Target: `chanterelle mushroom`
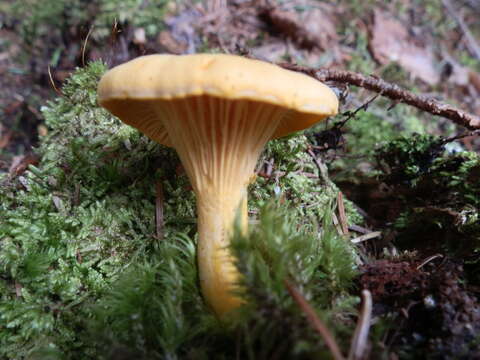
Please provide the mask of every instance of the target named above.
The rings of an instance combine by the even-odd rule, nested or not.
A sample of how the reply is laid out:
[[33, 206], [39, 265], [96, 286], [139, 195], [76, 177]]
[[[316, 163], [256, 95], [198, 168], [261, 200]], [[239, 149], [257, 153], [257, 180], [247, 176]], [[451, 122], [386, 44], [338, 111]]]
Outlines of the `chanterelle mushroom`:
[[129, 125], [133, 126], [158, 143], [176, 148], [197, 197], [198, 227], [199, 238], [197, 252], [201, 289], [205, 299], [219, 317], [241, 304], [241, 298], [232, 294], [239, 277], [227, 248], [236, 214], [239, 210], [242, 227], [247, 228], [247, 186], [253, 175], [255, 166], [262, 149], [269, 139], [282, 136], [306, 128], [330, 115], [337, 114], [338, 101], [334, 93], [325, 85], [305, 75], [283, 69], [275, 65], [238, 56], [218, 54], [179, 55], [153, 55], [141, 57], [116, 67], [106, 73], [101, 80], [98, 89], [99, 103]]

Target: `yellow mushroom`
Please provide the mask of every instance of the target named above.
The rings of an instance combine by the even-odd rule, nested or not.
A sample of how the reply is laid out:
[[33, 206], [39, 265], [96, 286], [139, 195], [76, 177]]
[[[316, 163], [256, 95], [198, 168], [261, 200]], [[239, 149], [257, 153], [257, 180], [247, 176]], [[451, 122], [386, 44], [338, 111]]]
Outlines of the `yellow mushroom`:
[[304, 129], [329, 116], [337, 113], [338, 101], [332, 90], [322, 83], [302, 74], [283, 69], [273, 64], [232, 55], [217, 54], [178, 55], [151, 55], [141, 57], [111, 69], [102, 78], [98, 87], [99, 103], [126, 123], [136, 128], [158, 143], [176, 148], [197, 197], [198, 229], [199, 235], [197, 253], [201, 289], [205, 299], [219, 317], [241, 305], [241, 299], [232, 293], [240, 279], [228, 250], [229, 240], [237, 212], [239, 212], [242, 228], [247, 229], [247, 186], [254, 173], [254, 168], [264, 146], [268, 140]]

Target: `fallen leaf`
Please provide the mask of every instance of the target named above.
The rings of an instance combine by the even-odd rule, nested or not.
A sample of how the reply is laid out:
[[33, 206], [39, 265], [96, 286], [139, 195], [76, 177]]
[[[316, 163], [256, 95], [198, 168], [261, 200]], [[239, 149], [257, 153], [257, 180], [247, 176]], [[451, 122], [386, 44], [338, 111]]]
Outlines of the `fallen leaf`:
[[374, 18], [370, 33], [370, 50], [376, 61], [383, 65], [387, 64], [391, 62], [396, 62], [414, 76], [420, 79], [430, 85], [436, 85], [440, 80], [440, 76], [435, 67], [435, 61], [431, 49], [418, 43], [409, 33], [403, 24], [386, 13], [376, 9], [374, 12]]
[[178, 55], [183, 54], [186, 52], [188, 46], [186, 43], [179, 41], [176, 40], [169, 31], [165, 30], [160, 32], [157, 38], [157, 42], [169, 53]]
[[39, 161], [39, 157], [37, 155], [31, 154], [27, 154], [29, 155], [21, 155], [13, 157], [13, 158], [9, 171], [10, 176], [15, 177], [19, 176], [25, 172], [29, 165], [37, 165]]
[[271, 41], [261, 46], [255, 47], [250, 49], [252, 55], [256, 58], [268, 61], [274, 61], [272, 62], [280, 61], [283, 56], [288, 53], [287, 45], [285, 41], [275, 40], [271, 40]]
[[273, 5], [271, 4], [264, 9], [263, 14], [271, 24], [275, 27], [277, 31], [286, 35], [301, 46], [308, 49], [317, 48], [330, 51], [338, 45], [338, 36], [336, 32], [336, 18], [332, 8], [327, 5], [322, 5], [309, 1], [300, 2], [304, 11], [298, 11], [299, 4], [287, 3]]
[[0, 149], [2, 149], [6, 147], [10, 144], [10, 140], [12, 139], [13, 133], [11, 130], [8, 130], [0, 126]]

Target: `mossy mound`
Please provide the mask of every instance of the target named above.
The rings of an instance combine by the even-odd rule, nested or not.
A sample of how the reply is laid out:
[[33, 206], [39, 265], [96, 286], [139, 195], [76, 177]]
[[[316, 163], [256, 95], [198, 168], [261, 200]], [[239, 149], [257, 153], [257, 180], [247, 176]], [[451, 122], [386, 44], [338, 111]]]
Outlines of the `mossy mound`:
[[[271, 142], [264, 156], [276, 165], [271, 177], [260, 177], [250, 189], [250, 212], [255, 213], [272, 198], [290, 209], [290, 221], [266, 216], [259, 229], [272, 223], [286, 225], [270, 236], [263, 236], [263, 250], [246, 253], [253, 246], [249, 237], [238, 240], [235, 250], [238, 257], [252, 265], [240, 267], [246, 279], [247, 298], [255, 297], [257, 287], [274, 288], [283, 295], [275, 301], [260, 296], [232, 328], [219, 323], [206, 308], [198, 291], [195, 258], [195, 199], [174, 151], [157, 145], [111, 116], [97, 105], [96, 86], [106, 67], [102, 63], [96, 62], [74, 73], [62, 90], [63, 95], [42, 109], [49, 131], [37, 150], [41, 160], [38, 166], [30, 166], [26, 172], [0, 178], [0, 358], [108, 359], [116, 357], [119, 351], [133, 358], [209, 357], [214, 352], [220, 358], [234, 357], [237, 334], [243, 336], [246, 350], [250, 357], [255, 356], [259, 342], [247, 336], [252, 329], [281, 328], [287, 324], [273, 323], [265, 317], [255, 323], [247, 320], [272, 304], [294, 317], [299, 328], [289, 339], [294, 346], [288, 354], [313, 354], [324, 349], [309, 337], [303, 337], [308, 329], [287, 294], [283, 281], [272, 274], [296, 274], [299, 256], [311, 248], [294, 246], [292, 242], [318, 241], [314, 253], [310, 255], [310, 266], [302, 276], [302, 285], [306, 293], [325, 293], [312, 302], [329, 317], [337, 307], [336, 298], [343, 298], [354, 270], [351, 250], [340, 237], [319, 229], [325, 226], [317, 225], [331, 210], [338, 191], [333, 185], [319, 180], [316, 166], [306, 153], [308, 144], [304, 135]], [[164, 223], [162, 227], [163, 239], [158, 238], [155, 221], [156, 186], [163, 187]], [[268, 249], [286, 248], [288, 263], [280, 257], [265, 263]], [[271, 342], [282, 341], [286, 334], [277, 331]], [[268, 267], [267, 273], [254, 272], [260, 266]], [[332, 262], [332, 255], [347, 261]], [[322, 278], [320, 282], [307, 282], [311, 278]]]

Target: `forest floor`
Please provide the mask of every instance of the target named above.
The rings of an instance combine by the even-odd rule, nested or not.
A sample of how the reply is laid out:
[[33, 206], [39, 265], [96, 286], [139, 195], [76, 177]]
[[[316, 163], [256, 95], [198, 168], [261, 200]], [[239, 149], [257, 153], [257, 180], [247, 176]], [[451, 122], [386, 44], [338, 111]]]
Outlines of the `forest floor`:
[[[24, 24], [19, 16], [8, 12], [10, 7], [0, 8], [0, 51], [0, 172], [17, 172], [38, 161], [34, 149], [40, 138], [48, 133], [40, 109], [48, 100], [61, 95], [62, 83], [76, 67], [82, 67], [90, 61], [102, 58], [110, 67], [140, 55], [160, 52], [178, 54], [211, 51], [238, 53], [274, 62], [289, 62], [308, 67], [348, 69], [366, 75], [374, 75], [413, 91], [456, 106], [480, 117], [480, 1], [430, 1], [398, 0], [389, 2], [352, 0], [328, 2], [299, 0], [285, 2], [236, 0], [227, 2], [213, 1], [203, 5], [170, 5], [156, 34], [151, 34], [145, 26], [116, 22], [103, 34], [91, 19], [63, 28], [60, 36], [55, 25], [46, 23], [36, 25], [38, 38], [25, 37]], [[347, 171], [340, 164], [350, 161], [354, 144], [348, 142], [354, 132], [347, 126], [332, 136], [332, 132], [317, 133], [316, 138], [321, 146], [327, 143], [326, 149], [316, 153], [326, 162], [336, 160], [329, 170], [331, 178], [367, 219], [364, 224], [349, 229], [357, 240], [361, 235], [372, 235], [359, 245], [363, 260], [358, 285], [370, 290], [374, 299], [373, 318], [391, 313], [396, 314], [397, 327], [380, 340], [385, 348], [400, 348], [404, 351], [417, 346], [436, 353], [456, 354], [467, 347], [472, 351], [458, 356], [471, 359], [480, 357], [479, 339], [480, 327], [480, 276], [478, 272], [479, 230], [473, 236], [477, 242], [463, 250], [456, 245], [446, 248], [445, 243], [454, 243], [465, 235], [455, 227], [410, 226], [409, 231], [393, 229], [392, 225], [407, 208], [418, 209], [417, 217], [434, 217], [448, 223], [461, 223], [464, 213], [452, 205], [452, 197], [446, 201], [450, 206], [442, 206], [430, 199], [447, 195], [434, 193], [435, 182], [424, 179], [414, 188], [403, 178], [398, 182], [391, 167], [388, 179], [363, 176], [374, 167], [369, 161], [358, 161]], [[408, 128], [414, 140], [413, 130], [446, 138], [465, 131], [448, 120], [415, 110], [397, 110], [407, 106], [377, 99], [365, 111], [382, 119], [400, 131]], [[341, 96], [343, 113], [355, 111], [375, 95], [365, 90], [336, 83], [332, 85]], [[480, 153], [480, 139], [474, 135], [459, 139], [451, 147]], [[382, 141], [382, 128], [365, 130], [373, 132], [378, 142]], [[469, 174], [471, 183], [480, 179], [480, 168]], [[448, 163], [442, 171], [454, 171], [461, 165]], [[427, 164], [437, 156], [433, 149]], [[402, 200], [409, 197], [415, 200], [409, 203]]]

